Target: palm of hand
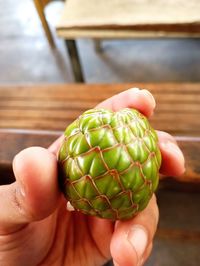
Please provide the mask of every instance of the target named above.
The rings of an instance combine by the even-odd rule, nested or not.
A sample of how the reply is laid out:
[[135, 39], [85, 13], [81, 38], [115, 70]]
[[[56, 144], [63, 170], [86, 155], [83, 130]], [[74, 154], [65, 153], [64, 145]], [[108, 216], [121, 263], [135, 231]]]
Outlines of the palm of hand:
[[[93, 217], [86, 216], [80, 213], [66, 211], [66, 200], [62, 197], [58, 208], [49, 216], [43, 220], [30, 223], [11, 235], [4, 236], [4, 241], [6, 245], [3, 250], [7, 249], [5, 256], [12, 256], [15, 262], [13, 265], [28, 265], [39, 265], [85, 265], [89, 266], [96, 265], [103, 265], [110, 257], [109, 245], [113, 230], [113, 226], [112, 222]], [[10, 237], [9, 243], [14, 243], [11, 248], [8, 249], [7, 237]]]
[[60, 206], [52, 216], [46, 219], [47, 225], [54, 228], [53, 232], [50, 232], [51, 235], [48, 237], [52, 238], [52, 244], [48, 250], [47, 256], [43, 259], [42, 265], [85, 265], [89, 266], [96, 265], [103, 265], [110, 257], [109, 245], [113, 230], [112, 222], [93, 217], [86, 216], [80, 213], [76, 212], [70, 212], [66, 211], [66, 202], [62, 197], [61, 201]]

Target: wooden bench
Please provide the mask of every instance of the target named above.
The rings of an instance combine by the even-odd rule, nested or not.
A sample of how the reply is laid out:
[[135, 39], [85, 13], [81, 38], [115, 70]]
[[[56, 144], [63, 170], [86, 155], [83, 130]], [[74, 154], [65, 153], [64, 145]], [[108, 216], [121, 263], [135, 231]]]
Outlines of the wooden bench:
[[24, 148], [34, 145], [47, 147], [61, 134], [68, 124], [72, 122], [75, 118], [85, 110], [93, 107], [101, 101], [113, 95], [131, 87], [148, 88], [153, 94], [157, 102], [157, 107], [155, 111], [155, 115], [150, 119], [153, 126], [157, 129], [166, 131], [175, 136], [186, 158], [186, 173], [175, 181], [181, 184], [200, 184], [200, 164], [199, 160], [200, 152], [200, 121], [199, 117], [200, 111], [200, 83], [188, 84], [161, 83], [159, 84], [144, 84], [86, 85], [46, 85], [40, 86], [36, 85], [18, 86], [0, 86], [0, 141], [1, 145], [0, 154], [0, 170], [1, 174], [0, 183], [6, 183], [10, 177], [13, 181], [11, 163], [15, 154]]
[[152, 1], [146, 0], [141, 1], [131, 0], [100, 0], [84, 0], [84, 5], [82, 0], [66, 0], [61, 17], [57, 24], [56, 30], [59, 37], [65, 39], [71, 61], [75, 79], [76, 81], [80, 82], [84, 81], [84, 76], [81, 68], [81, 64], [76, 46], [76, 39], [81, 38], [92, 38], [96, 40], [103, 39], [151, 38], [175, 37], [177, 38], [188, 37], [193, 38], [200, 37], [200, 4], [198, 0], [165, 1], [161, 0]]
[[[12, 182], [14, 179], [11, 166], [14, 155], [24, 148], [34, 145], [39, 145], [47, 148], [57, 137], [61, 135], [66, 126], [85, 110], [94, 106], [101, 101], [113, 95], [131, 87], [148, 88], [156, 98], [157, 104], [155, 115], [151, 118], [151, 122], [154, 127], [161, 130], [165, 130], [174, 135], [184, 153], [186, 160], [186, 172], [183, 176], [176, 180], [171, 177], [167, 180], [165, 179], [160, 182], [161, 188], [165, 188], [165, 190], [158, 190], [159, 193], [179, 188], [179, 194], [183, 189], [193, 191], [187, 196], [197, 198], [200, 186], [200, 121], [199, 117], [200, 111], [200, 83], [192, 84], [184, 84], [163, 83], [159, 84], [135, 84], [95, 85], [56, 85], [40, 86], [36, 85], [32, 86], [0, 86], [0, 141], [1, 145], [0, 154], [0, 184], [6, 184]], [[166, 250], [169, 240], [173, 249], [174, 242], [177, 251], [177, 241], [178, 241], [181, 252], [175, 256], [177, 261], [185, 251], [187, 255], [187, 248], [192, 251], [195, 243], [199, 246], [200, 236], [199, 229], [187, 227], [182, 225], [178, 227], [174, 224], [173, 219], [168, 219], [171, 223], [166, 225], [163, 221], [162, 210], [161, 205], [161, 224], [157, 231], [155, 241], [161, 241], [161, 246], [165, 243]], [[154, 250], [159, 261], [160, 244]], [[191, 223], [199, 217], [197, 210], [195, 217], [190, 217]], [[173, 213], [179, 213], [178, 207], [174, 206]], [[181, 211], [187, 216], [189, 212], [187, 214], [181, 206]], [[169, 261], [166, 255], [165, 260]], [[198, 193], [194, 192], [198, 189]], [[178, 205], [180, 208], [180, 201]]]

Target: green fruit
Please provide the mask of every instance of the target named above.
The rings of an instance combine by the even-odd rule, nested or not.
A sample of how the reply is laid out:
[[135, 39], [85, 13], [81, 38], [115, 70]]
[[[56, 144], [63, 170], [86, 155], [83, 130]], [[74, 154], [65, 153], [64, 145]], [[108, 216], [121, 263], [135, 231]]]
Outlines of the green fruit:
[[158, 139], [156, 133], [149, 123], [146, 117], [136, 110], [127, 108], [117, 112], [113, 112], [105, 109], [92, 109], [87, 111], [80, 116], [64, 131], [65, 138], [60, 148], [58, 161], [61, 172], [60, 179], [61, 188], [64, 194], [75, 210], [79, 210], [85, 214], [94, 215], [100, 217], [114, 220], [121, 219], [128, 219], [146, 207], [153, 193], [157, 187], [159, 178], [159, 170], [161, 163], [161, 155], [158, 146]]

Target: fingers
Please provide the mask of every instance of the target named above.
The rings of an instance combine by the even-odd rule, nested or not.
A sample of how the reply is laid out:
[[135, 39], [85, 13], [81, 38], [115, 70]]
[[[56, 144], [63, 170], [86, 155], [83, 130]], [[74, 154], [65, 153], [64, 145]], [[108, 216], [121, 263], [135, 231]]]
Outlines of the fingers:
[[[137, 88], [132, 88], [116, 95], [106, 100], [98, 105], [97, 107], [102, 107], [110, 109], [114, 111], [120, 110], [119, 109], [128, 107], [137, 109], [146, 116], [148, 117], [152, 115], [156, 104], [154, 99], [151, 93], [146, 90], [140, 90]], [[179, 176], [183, 174], [185, 170], [185, 163], [183, 154], [172, 136], [164, 132], [158, 131], [159, 143], [159, 147], [161, 152], [162, 158], [162, 163], [160, 171], [163, 175]]]
[[56, 156], [57, 156], [57, 154], [62, 142], [64, 139], [64, 135], [62, 135], [57, 139], [50, 145], [48, 149], [50, 152]]
[[[135, 108], [146, 116], [148, 117], [152, 115], [153, 112], [156, 105], [155, 101], [151, 93], [145, 89], [141, 90], [137, 88], [132, 88], [130, 89], [125, 91], [116, 95], [115, 95], [108, 99], [97, 105], [96, 108], [105, 108], [110, 109], [114, 111], [120, 110], [120, 109], [129, 107], [130, 108]], [[63, 134], [49, 147], [49, 151], [56, 155], [64, 138]]]
[[39, 147], [34, 147], [23, 150], [15, 158], [13, 164], [13, 170], [17, 181], [12, 184], [0, 187], [0, 207], [1, 211], [0, 216], [0, 223], [1, 227], [6, 228], [14, 227], [17, 225], [28, 223], [32, 221], [39, 220], [46, 217], [53, 212], [57, 205], [60, 195], [57, 182], [57, 164], [56, 157], [47, 150]]
[[162, 174], [170, 176], [179, 176], [183, 174], [185, 170], [185, 163], [184, 156], [182, 152], [178, 146], [174, 138], [169, 134], [165, 132], [159, 131], [157, 131], [158, 136], [159, 140], [159, 147], [161, 152], [162, 160], [160, 171]]
[[97, 104], [97, 108], [105, 108], [110, 109], [114, 111], [120, 110], [120, 109], [129, 107], [130, 108], [135, 108], [146, 116], [148, 117], [152, 114], [154, 109], [156, 105], [155, 101], [151, 93], [145, 89], [141, 90], [137, 88], [132, 88], [128, 90], [127, 90], [112, 97], [104, 101], [98, 105]]
[[155, 232], [157, 227], [159, 213], [158, 215], [158, 208], [156, 202], [155, 196], [153, 196], [148, 205], [146, 209], [144, 210], [131, 220], [117, 222], [111, 241], [111, 247], [110, 245], [111, 252], [115, 265], [122, 266], [131, 266], [135, 265], [137, 266], [141, 265], [147, 259], [147, 255], [149, 254]]

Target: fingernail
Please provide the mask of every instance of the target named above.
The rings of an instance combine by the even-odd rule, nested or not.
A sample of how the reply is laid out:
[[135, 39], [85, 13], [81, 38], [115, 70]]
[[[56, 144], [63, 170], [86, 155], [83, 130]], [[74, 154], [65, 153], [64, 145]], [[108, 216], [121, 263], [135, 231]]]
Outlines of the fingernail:
[[75, 210], [72, 204], [68, 201], [67, 202], [66, 207], [67, 211], [75, 211]]
[[154, 98], [152, 94], [147, 90], [146, 89], [142, 89], [141, 91], [144, 95], [145, 93], [149, 98], [153, 107], [153, 110], [156, 106], [156, 103]]
[[129, 232], [127, 238], [131, 245], [133, 247], [137, 254], [139, 266], [142, 259], [142, 258], [148, 243], [148, 238], [146, 230], [142, 226], [138, 225], [136, 225], [132, 227], [132, 228]]
[[166, 144], [168, 148], [174, 151], [177, 155], [182, 156], [182, 153], [179, 147], [174, 143], [170, 141], [169, 140]]
[[134, 88], [131, 88], [131, 90], [136, 91], [140, 91], [140, 89], [136, 87], [132, 87]]
[[161, 145], [167, 150], [171, 152], [177, 156], [175, 157], [178, 157], [185, 169], [185, 160], [182, 152], [178, 146], [174, 142], [168, 141], [166, 142], [161, 143]]

